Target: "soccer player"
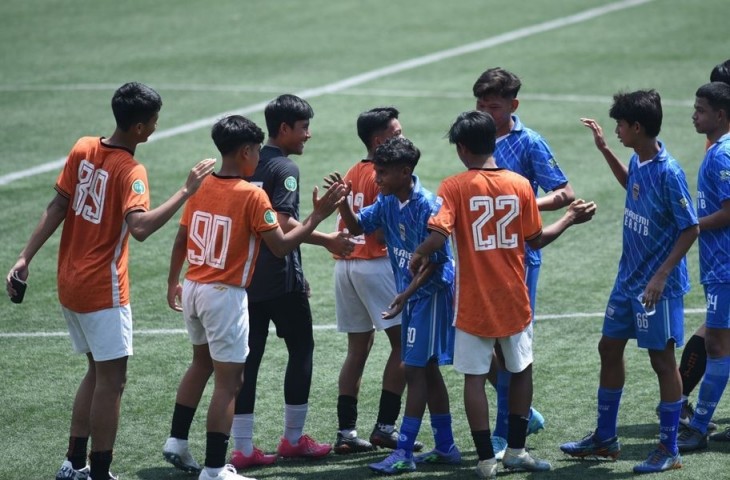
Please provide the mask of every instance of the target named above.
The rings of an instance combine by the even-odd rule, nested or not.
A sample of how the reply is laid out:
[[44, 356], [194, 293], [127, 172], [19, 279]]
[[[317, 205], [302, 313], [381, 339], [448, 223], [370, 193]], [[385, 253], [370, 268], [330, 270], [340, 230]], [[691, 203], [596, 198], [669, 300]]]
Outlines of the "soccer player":
[[[240, 177], [253, 175], [259, 160], [259, 150], [265, 136], [256, 124], [241, 116], [235, 115], [220, 119], [212, 128], [212, 138], [222, 157], [221, 170], [204, 180], [196, 196], [186, 203], [171, 255], [167, 297], [169, 306], [176, 311], [182, 311], [193, 347], [193, 361], [181, 381], [177, 394], [170, 435], [163, 449], [164, 457], [179, 469], [195, 473], [201, 469], [189, 452], [187, 439], [194, 414], [210, 375], [215, 373], [214, 389], [208, 412], [205, 468], [200, 472], [199, 480], [245, 480], [225, 460], [233, 415], [233, 406], [241, 384], [248, 348], [248, 314], [246, 289], [254, 272], [254, 266], [261, 240], [279, 257], [283, 257], [310, 235], [319, 222], [334, 212], [345, 191], [345, 186], [335, 185], [319, 200], [314, 192], [314, 211], [307, 219], [284, 234], [265, 192]], [[178, 281], [186, 258], [189, 265], [183, 287]]]
[[[575, 198], [574, 192], [565, 175], [560, 168], [548, 144], [540, 134], [524, 126], [519, 118], [515, 113], [520, 103], [517, 96], [521, 88], [521, 81], [515, 74], [502, 68], [496, 67], [484, 71], [473, 85], [473, 93], [476, 100], [476, 109], [490, 114], [494, 120], [497, 130], [497, 139], [494, 156], [498, 166], [519, 174], [528, 179], [536, 196], [540, 187], [546, 194], [536, 199], [540, 211], [558, 210], [570, 204]], [[497, 413], [492, 440], [499, 459], [504, 453], [506, 443], [510, 373], [495, 360], [490, 379], [497, 391]], [[541, 251], [532, 249], [528, 244], [526, 248], [526, 279], [533, 318], [536, 306], [537, 286], [541, 262]], [[544, 427], [544, 420], [541, 414], [531, 408], [527, 434], [535, 433]]]
[[[687, 342], [683, 350], [679, 369], [683, 382], [683, 390], [682, 394], [683, 406], [680, 422], [684, 425], [689, 425], [695, 410], [689, 402], [689, 396], [702, 379], [705, 373], [707, 354], [705, 345], [706, 328], [704, 322]], [[730, 85], [730, 59], [713, 67], [710, 76], [710, 82], [722, 82]], [[712, 439], [722, 441], [730, 441], [730, 429], [729, 431], [716, 434]], [[713, 422], [709, 422], [707, 428], [709, 432], [717, 429], [717, 425]], [[708, 140], [707, 146], [708, 150], [712, 144]]]
[[[705, 343], [707, 352], [706, 369], [700, 388], [696, 411], [688, 426], [679, 433], [678, 444], [680, 452], [707, 448], [708, 425], [730, 377], [730, 253], [727, 248], [730, 243], [730, 85], [722, 82], [712, 82], [697, 89], [692, 120], [697, 132], [706, 135], [710, 146], [700, 167], [698, 178], [697, 208], [700, 228], [699, 243], [700, 265], [700, 278], [704, 288], [707, 302]], [[724, 432], [713, 435], [712, 440], [730, 441], [730, 428]]]
[[[121, 398], [126, 380], [127, 358], [133, 354], [132, 317], [130, 305], [128, 269], [128, 234], [142, 242], [166, 223], [213, 169], [214, 159], [202, 160], [190, 171], [185, 185], [160, 206], [151, 210], [146, 168], [133, 158], [137, 145], [146, 141], [156, 128], [162, 103], [159, 93], [145, 85], [132, 81], [115, 90], [111, 104], [117, 127], [110, 137], [83, 137], [75, 143], [55, 184], [56, 194], [46, 209], [27, 243], [7, 276], [7, 290], [10, 297], [16, 294], [11, 282], [13, 275], [26, 281], [32, 258], [63, 222], [58, 259], [58, 294], [74, 350], [87, 356], [87, 370], [78, 388], [73, 406], [67, 456], [56, 476], [56, 480], [83, 480], [90, 476], [97, 479], [112, 478], [109, 472], [119, 420]], [[86, 466], [88, 437], [91, 437], [90, 466]]]
[[[398, 434], [395, 424], [401, 408], [401, 397], [405, 388], [405, 378], [401, 360], [401, 314], [386, 319], [381, 316], [384, 306], [389, 305], [397, 293], [385, 246], [377, 234], [354, 236], [354, 251], [347, 257], [335, 255], [335, 295], [336, 317], [338, 331], [347, 333], [348, 345], [347, 354], [339, 375], [339, 394], [337, 402], [338, 430], [334, 451], [340, 454], [371, 451], [375, 446], [396, 449]], [[373, 157], [376, 148], [390, 138], [403, 135], [398, 117], [400, 112], [394, 107], [379, 107], [364, 112], [357, 118], [357, 134], [367, 149], [366, 157], [351, 168], [344, 176], [344, 181], [352, 186], [352, 191], [348, 199], [354, 212], [375, 203], [379, 190], [376, 184]], [[390, 344], [390, 353], [384, 368], [377, 421], [368, 441], [357, 436], [358, 396], [364, 368], [374, 341], [374, 330], [384, 331]], [[344, 223], [338, 217], [337, 230], [348, 233]], [[418, 452], [423, 446], [417, 441], [414, 448]], [[334, 179], [328, 176], [325, 181], [330, 184]]]
[[636, 338], [638, 346], [647, 350], [659, 384], [660, 443], [644, 462], [633, 467], [635, 473], [659, 472], [682, 467], [676, 441], [681, 405], [681, 380], [674, 355], [675, 345], [681, 346], [684, 338], [683, 323], [683, 296], [690, 288], [685, 255], [699, 233], [697, 217], [691, 201], [684, 172], [658, 139], [662, 121], [661, 98], [655, 90], [616, 93], [609, 115], [616, 121], [616, 133], [622, 144], [634, 151], [627, 168], [607, 146], [601, 127], [592, 119], [581, 120], [593, 133], [595, 143], [618, 182], [627, 191], [623, 222], [623, 251], [619, 264], [617, 277], [607, 305], [601, 338], [598, 347], [601, 363], [597, 409], [599, 413], [596, 430], [579, 441], [565, 443], [560, 447], [563, 452], [576, 457], [599, 456], [616, 458], [621, 450], [617, 434], [617, 418], [625, 377], [623, 353], [629, 338]]
[[[396, 449], [383, 461], [368, 466], [377, 473], [394, 474], [414, 471], [417, 463], [459, 464], [462, 456], [454, 443], [448, 393], [438, 366], [452, 363], [453, 349], [453, 288], [454, 272], [453, 259], [449, 245], [445, 244], [432, 255], [430, 268], [412, 276], [408, 269], [408, 261], [416, 247], [428, 234], [426, 227], [428, 218], [438, 210], [439, 206], [434, 195], [422, 187], [417, 176], [413, 174], [421, 152], [407, 139], [396, 135], [376, 148], [374, 157], [375, 181], [381, 192], [374, 204], [361, 208], [356, 216], [347, 203], [340, 204], [340, 215], [352, 235], [371, 234], [379, 229], [383, 231], [398, 294], [385, 307], [384, 318], [392, 318], [402, 311], [401, 352], [407, 386], [406, 405]], [[426, 405], [428, 405], [435, 442], [435, 449], [414, 458], [414, 443], [418, 434]]]
[[507, 443], [509, 447], [503, 457], [503, 465], [510, 469], [534, 471], [550, 470], [550, 463], [532, 458], [525, 448], [529, 412], [532, 396], [532, 351], [531, 310], [525, 278], [525, 242], [535, 249], [551, 242], [571, 225], [589, 220], [595, 212], [595, 205], [578, 200], [573, 203], [563, 218], [543, 231], [537, 204], [530, 184], [524, 177], [497, 166], [493, 153], [495, 147], [496, 125], [491, 116], [485, 112], [473, 111], [460, 114], [451, 127], [448, 135], [467, 171], [445, 179], [439, 189], [440, 210], [428, 221], [429, 236], [417, 247], [410, 262], [411, 272], [415, 274], [423, 269], [431, 255], [443, 246], [452, 234], [455, 238], [458, 263], [455, 322], [456, 330], [454, 360], [455, 369], [465, 375], [464, 399], [467, 416], [479, 459], [476, 470], [479, 478], [496, 478], [497, 461], [490, 436], [487, 400], [485, 386], [496, 342], [501, 344], [506, 366], [511, 374]]
[[[279, 258], [264, 244], [260, 249], [251, 283], [248, 289], [250, 324], [249, 343], [250, 351], [244, 371], [246, 380], [237, 398], [232, 431], [234, 446], [231, 462], [237, 469], [274, 463], [276, 456], [265, 454], [253, 445], [254, 412], [257, 378], [267, 339], [270, 320], [275, 323], [277, 336], [284, 339], [289, 354], [284, 382], [284, 432], [277, 448], [279, 456], [319, 458], [327, 455], [333, 446], [318, 442], [303, 433], [311, 384], [314, 344], [311, 311], [308, 298], [308, 288], [303, 274], [300, 249], [296, 248], [283, 258]], [[264, 109], [269, 141], [262, 148], [258, 165], [254, 174], [246, 179], [264, 190], [268, 196], [283, 232], [287, 232], [299, 224], [299, 168], [288, 156], [302, 154], [310, 135], [309, 124], [314, 114], [312, 108], [305, 100], [293, 95], [284, 94], [271, 101]], [[352, 245], [346, 235], [336, 232], [325, 234], [314, 231], [305, 242], [325, 246], [330, 252], [345, 255], [351, 251]]]

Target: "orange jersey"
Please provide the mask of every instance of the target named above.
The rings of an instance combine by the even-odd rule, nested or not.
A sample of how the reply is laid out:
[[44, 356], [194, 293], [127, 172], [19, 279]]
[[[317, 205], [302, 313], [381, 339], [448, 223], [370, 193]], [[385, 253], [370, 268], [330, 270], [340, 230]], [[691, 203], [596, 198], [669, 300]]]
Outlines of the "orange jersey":
[[187, 227], [187, 259], [189, 266], [185, 278], [201, 283], [221, 283], [244, 288], [248, 286], [252, 277], [261, 240], [260, 232], [270, 231], [278, 227], [277, 217], [264, 190], [253, 185], [239, 177], [221, 177], [212, 174], [204, 180], [199, 189], [186, 203], [180, 224]]
[[138, 210], [147, 211], [150, 203], [146, 169], [135, 160], [131, 152], [123, 148], [104, 145], [99, 137], [84, 137], [79, 139], [71, 151], [55, 186], [58, 193], [69, 199], [69, 206], [64, 222], [59, 250], [58, 271], [58, 294], [62, 306], [79, 313], [86, 313], [129, 304], [128, 255], [128, 229], [125, 218], [128, 213]]
[[453, 236], [457, 259], [455, 326], [465, 332], [482, 337], [496, 338], [509, 336], [524, 330], [532, 319], [528, 293], [525, 283], [525, 241], [538, 237], [542, 230], [541, 219], [532, 189], [528, 181], [518, 174], [502, 169], [472, 169], [445, 179], [439, 189], [439, 196], [443, 203], [438, 213], [429, 220], [428, 228], [448, 236]]
[[[352, 182], [352, 193], [347, 198], [356, 215], [362, 207], [373, 204], [380, 191], [375, 182], [374, 164], [370, 161], [361, 161], [349, 169], [344, 178], [345, 182]], [[377, 240], [374, 235], [360, 235], [352, 239], [355, 244], [353, 252], [347, 259], [371, 259], [384, 257], [388, 254], [385, 245]], [[337, 220], [337, 230], [347, 232], [346, 226], [338, 213]], [[338, 260], [344, 257], [333, 255]]]

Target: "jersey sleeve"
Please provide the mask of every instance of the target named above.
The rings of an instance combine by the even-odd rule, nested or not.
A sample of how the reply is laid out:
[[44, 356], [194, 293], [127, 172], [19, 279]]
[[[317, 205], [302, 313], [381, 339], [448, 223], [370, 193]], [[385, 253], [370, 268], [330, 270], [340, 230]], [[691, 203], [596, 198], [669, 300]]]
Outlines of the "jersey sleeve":
[[542, 224], [541, 217], [533, 191], [529, 188], [525, 188], [522, 196], [523, 198], [522, 211], [520, 217], [525, 238], [528, 241], [538, 237], [542, 232]]
[[122, 212], [124, 216], [133, 211], [147, 211], [150, 207], [150, 200], [147, 175], [145, 167], [138, 163], [134, 168], [131, 169], [128, 175], [123, 178], [120, 186], [123, 199], [122, 206]]
[[293, 161], [289, 161], [279, 167], [274, 175], [271, 196], [271, 205], [276, 212], [286, 214], [295, 218], [298, 216], [299, 192], [299, 168]]
[[722, 149], [715, 154], [710, 175], [718, 196], [718, 199], [720, 203], [730, 199], [730, 151], [727, 149]]
[[258, 233], [273, 230], [279, 226], [277, 219], [276, 213], [273, 209], [266, 193], [262, 189], [256, 189], [253, 192], [251, 201], [246, 206], [249, 216], [249, 220], [252, 230]]
[[382, 227], [384, 223], [382, 216], [384, 211], [383, 199], [382, 195], [378, 195], [378, 196], [373, 204], [360, 209], [356, 216], [359, 224], [365, 234], [369, 234]]
[[63, 196], [70, 199], [73, 198], [75, 187], [77, 183], [78, 169], [78, 153], [77, 149], [82, 140], [81, 138], [74, 146], [69, 153], [63, 168], [57, 179], [55, 187], [56, 191]]
[[546, 192], [552, 191], [568, 182], [567, 177], [560, 168], [550, 148], [545, 140], [538, 135], [532, 139], [531, 145], [528, 152], [529, 160], [535, 173], [535, 180], [540, 188]]
[[457, 198], [451, 188], [451, 184], [447, 179], [442, 182], [439, 188], [436, 202], [439, 208], [428, 220], [428, 228], [442, 234], [448, 238], [453, 230], [458, 206]]
[[[698, 220], [695, 208], [694, 208], [684, 172], [679, 167], [671, 171], [667, 176], [665, 184], [665, 198], [669, 199], [672, 211], [672, 214], [679, 229], [682, 230], [698, 224]], [[728, 179], [726, 187], [725, 198], [730, 197], [730, 177]], [[730, 168], [730, 160], [727, 167]]]

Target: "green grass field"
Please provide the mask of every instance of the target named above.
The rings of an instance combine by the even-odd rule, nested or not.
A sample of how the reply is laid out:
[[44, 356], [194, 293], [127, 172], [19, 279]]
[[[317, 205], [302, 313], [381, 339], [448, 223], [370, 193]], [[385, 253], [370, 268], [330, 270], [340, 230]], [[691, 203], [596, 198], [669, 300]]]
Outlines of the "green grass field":
[[[208, 129], [224, 112], [241, 111], [263, 126], [262, 104], [280, 93], [298, 93], [308, 98], [314, 109], [312, 136], [301, 159], [303, 214], [309, 210], [309, 190], [332, 170], [344, 171], [364, 153], [354, 127], [358, 113], [381, 104], [400, 108], [404, 132], [424, 152], [417, 171], [426, 187], [435, 190], [442, 178], [462, 168], [444, 135], [457, 113], [473, 108], [472, 82], [487, 67], [501, 66], [518, 73], [523, 82], [519, 112], [524, 123], [545, 135], [579, 197], [597, 201], [600, 211], [591, 223], [575, 228], [545, 251], [539, 289], [535, 349], [535, 405], [547, 418], [547, 429], [528, 441], [535, 454], [553, 462], [553, 471], [538, 476], [545, 479], [626, 478], [657, 441], [657, 384], [646, 354], [630, 343], [627, 349], [627, 382], [618, 424], [624, 449], [618, 462], [575, 462], [559, 452], [559, 443], [582, 437], [594, 427], [601, 314], [614, 279], [621, 248], [621, 225], [624, 196], [578, 117], [596, 117], [610, 133], [615, 125], [607, 116], [612, 94], [621, 89], [656, 88], [664, 98], [663, 140], [685, 169], [693, 192], [705, 142], [690, 124], [695, 89], [708, 80], [711, 67], [727, 58], [726, 2], [574, 0], [503, 2], [493, 0], [309, 1], [131, 1], [122, 2], [7, 0], [0, 4], [0, 159], [0, 273], [9, 269], [54, 193], [53, 184], [59, 168], [13, 180], [9, 176], [62, 158], [80, 135], [111, 135], [114, 122], [108, 105], [115, 87], [133, 79], [155, 87], [164, 98], [157, 138], [137, 150], [137, 158], [147, 166], [155, 206], [180, 187], [195, 161], [216, 154]], [[55, 275], [58, 238], [56, 234], [33, 261], [27, 297], [22, 306], [0, 301], [0, 478], [52, 479], [66, 451], [71, 402], [86, 361], [72, 353], [56, 298]], [[168, 258], [176, 227], [172, 221], [143, 244], [130, 241], [132, 291], [136, 333], [113, 468], [121, 478], [150, 480], [191, 478], [168, 467], [160, 450], [168, 433], [175, 391], [192, 354], [181, 317], [165, 305]], [[312, 305], [317, 326], [314, 377], [306, 431], [319, 440], [335, 440], [337, 377], [345, 352], [345, 337], [335, 332], [331, 259], [321, 248], [303, 246], [305, 270], [313, 289]], [[271, 338], [259, 378], [255, 440], [259, 447], [272, 452], [283, 429], [283, 371], [287, 356], [282, 343]], [[380, 452], [361, 456], [331, 457], [318, 462], [284, 462], [243, 473], [263, 479], [295, 478], [306, 479], [371, 478], [366, 465], [385, 456]], [[466, 459], [459, 468], [421, 468], [412, 478], [474, 478], [475, 455], [462, 404], [462, 378], [449, 367], [443, 372], [450, 388], [455, 434]], [[360, 432], [368, 433], [375, 418], [387, 341], [379, 337], [366, 371], [360, 398]], [[684, 468], [662, 478], [726, 478], [729, 445], [712, 444], [706, 452], [684, 455]], [[686, 339], [704, 319], [695, 247], [689, 257], [694, 289], [687, 297]], [[192, 454], [203, 461], [206, 395], [191, 432]], [[714, 417], [723, 427], [730, 423], [730, 410], [724, 401]], [[624, 160], [630, 155], [609, 132], [609, 143]], [[421, 440], [432, 446], [430, 427], [425, 419]], [[533, 478], [527, 474], [510, 474], [509, 478]]]

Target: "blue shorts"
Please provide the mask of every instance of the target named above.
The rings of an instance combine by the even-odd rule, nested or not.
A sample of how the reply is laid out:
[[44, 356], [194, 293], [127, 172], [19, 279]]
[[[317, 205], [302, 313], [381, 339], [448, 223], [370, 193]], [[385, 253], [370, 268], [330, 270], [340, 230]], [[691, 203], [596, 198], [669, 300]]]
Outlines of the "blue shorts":
[[453, 325], [454, 307], [453, 288], [444, 288], [432, 295], [408, 301], [402, 313], [401, 343], [402, 347], [402, 361], [409, 366], [424, 367], [434, 358], [440, 366], [452, 364], [453, 360], [455, 329]]
[[532, 319], [533, 321], [535, 317], [537, 289], [538, 280], [540, 269], [540, 265], [526, 265], [526, 285], [528, 290]]
[[637, 298], [630, 298], [614, 289], [611, 294], [606, 310], [602, 332], [604, 336], [619, 339], [637, 338], [638, 347], [654, 350], [664, 350], [669, 340], [673, 340], [677, 347], [682, 346], [684, 342], [684, 330], [683, 297], [663, 299], [655, 306], [655, 313], [648, 316], [643, 306]]
[[730, 328], [730, 284], [710, 284], [704, 286], [707, 305], [706, 320], [705, 319], [706, 327], [721, 329], [726, 329]]

